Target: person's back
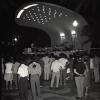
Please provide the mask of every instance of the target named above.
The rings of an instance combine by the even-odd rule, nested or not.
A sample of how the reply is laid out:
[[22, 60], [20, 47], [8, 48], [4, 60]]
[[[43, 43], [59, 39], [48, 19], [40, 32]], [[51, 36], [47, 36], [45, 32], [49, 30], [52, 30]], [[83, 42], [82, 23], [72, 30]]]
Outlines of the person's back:
[[7, 62], [6, 60], [5, 67], [6, 67], [5, 72], [4, 79], [6, 82], [6, 87], [8, 90], [8, 82], [10, 82], [10, 89], [12, 89], [12, 84], [13, 78], [12, 69], [13, 63], [13, 59], [9, 58]]
[[12, 67], [13, 73], [17, 74], [18, 68], [20, 65], [20, 64], [17, 60], [13, 65], [13, 69]]
[[29, 66], [28, 70], [30, 75], [30, 82], [31, 86], [32, 94], [33, 99], [36, 100], [36, 92], [37, 90], [37, 95], [39, 99], [40, 97], [40, 79], [41, 71], [41, 67], [39, 63], [37, 62], [32, 62]]
[[100, 66], [99, 64], [100, 62], [100, 58], [96, 55], [95, 54], [94, 61], [94, 78], [95, 82], [100, 82], [100, 74], [99, 70]]
[[49, 58], [48, 56], [45, 56], [41, 59], [44, 61], [44, 67], [47, 67], [48, 66]]
[[62, 66], [62, 64], [58, 61], [60, 60], [54, 60], [56, 61], [52, 62], [51, 69], [53, 72], [61, 71], [60, 70]]
[[66, 58], [67, 59], [63, 58], [60, 58], [59, 61], [63, 66], [63, 69], [65, 69], [65, 65], [68, 64], [68, 59]]
[[12, 73], [12, 69], [11, 71], [13, 63], [11, 62], [6, 62], [5, 67], [6, 65], [5, 73]]
[[40, 64], [36, 62], [32, 62], [29, 66], [28, 71], [29, 69], [29, 72], [31, 75], [36, 74], [38, 74], [40, 77], [41, 73], [41, 68]]

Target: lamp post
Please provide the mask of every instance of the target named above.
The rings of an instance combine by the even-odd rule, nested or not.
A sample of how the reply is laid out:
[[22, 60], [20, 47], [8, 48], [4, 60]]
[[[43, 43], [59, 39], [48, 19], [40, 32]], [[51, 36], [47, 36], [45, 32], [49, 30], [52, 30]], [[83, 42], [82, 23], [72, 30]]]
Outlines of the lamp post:
[[78, 21], [76, 20], [74, 20], [72, 24], [74, 26], [72, 27], [77, 27], [78, 25]]
[[73, 28], [73, 30], [71, 30], [72, 40], [73, 49], [77, 48], [76, 47], [76, 39], [77, 35], [76, 28], [77, 28], [79, 23], [78, 22], [77, 20], [74, 20], [72, 24]]
[[75, 30], [72, 30], [71, 33], [72, 37], [72, 41], [73, 49], [77, 48], [76, 47], [76, 40], [75, 42], [77, 35], [77, 34]]

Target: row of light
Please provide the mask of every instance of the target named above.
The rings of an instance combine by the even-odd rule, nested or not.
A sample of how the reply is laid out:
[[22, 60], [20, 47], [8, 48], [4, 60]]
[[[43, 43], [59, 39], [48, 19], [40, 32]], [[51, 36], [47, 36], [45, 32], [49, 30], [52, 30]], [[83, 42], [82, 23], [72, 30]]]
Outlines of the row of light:
[[[25, 7], [21, 10], [19, 12], [17, 16], [17, 18], [21, 18], [21, 17], [21, 15], [25, 12], [23, 11], [27, 11], [27, 8], [28, 10], [27, 14], [26, 12], [25, 14], [22, 18], [23, 19], [29, 21], [33, 21], [39, 23], [44, 24], [51, 21], [51, 18], [53, 20], [55, 18], [63, 16], [67, 16], [65, 13], [64, 15], [62, 11], [58, 12], [58, 10], [56, 9], [54, 9], [44, 5], [40, 6], [39, 5], [39, 4], [35, 5], [30, 5], [29, 7], [29, 5]], [[30, 8], [31, 6], [31, 9], [29, 9]]]

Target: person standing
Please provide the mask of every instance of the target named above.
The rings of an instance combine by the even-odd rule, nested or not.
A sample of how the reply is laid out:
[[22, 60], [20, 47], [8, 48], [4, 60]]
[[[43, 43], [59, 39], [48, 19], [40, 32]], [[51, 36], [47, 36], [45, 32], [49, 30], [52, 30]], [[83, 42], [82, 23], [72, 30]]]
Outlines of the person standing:
[[99, 71], [100, 65], [99, 66], [100, 62], [100, 58], [96, 55], [95, 55], [93, 60], [94, 62], [94, 79], [95, 83], [96, 83], [100, 82], [100, 75]]
[[91, 79], [91, 83], [93, 83], [94, 79], [94, 61], [93, 57], [90, 57], [90, 69]]
[[51, 68], [52, 74], [51, 82], [50, 87], [51, 88], [55, 87], [53, 86], [54, 84], [55, 78], [56, 80], [56, 88], [58, 89], [59, 88], [60, 74], [60, 70], [61, 70], [63, 66], [59, 61], [59, 59], [58, 61], [59, 57], [56, 57], [56, 60], [52, 62]]
[[49, 65], [50, 57], [49, 59], [48, 54], [45, 54], [43, 58], [42, 59], [44, 62], [44, 80], [49, 80], [50, 74], [50, 65], [49, 67], [50, 63]]
[[5, 72], [4, 79], [6, 82], [6, 89], [8, 89], [9, 85], [8, 87], [8, 83], [10, 83], [10, 89], [12, 89], [12, 86], [13, 76], [12, 72], [13, 60], [12, 58], [9, 58], [7, 62], [6, 60], [5, 66], [6, 66]]
[[18, 82], [19, 88], [20, 100], [28, 100], [28, 80], [29, 76], [28, 71], [28, 66], [26, 62], [25, 60], [24, 62], [24, 57], [22, 61], [21, 60], [21, 65], [20, 65], [17, 73], [18, 75]]
[[59, 61], [63, 66], [61, 71], [60, 69], [60, 84], [63, 88], [63, 85], [67, 84], [66, 83], [65, 78], [66, 76], [67, 66], [69, 62], [66, 55], [62, 53], [58, 55], [60, 56]]
[[84, 91], [84, 96], [87, 96], [88, 95], [88, 91], [90, 86], [90, 70], [88, 65], [88, 61], [89, 60], [85, 61], [84, 62], [86, 69], [84, 73], [85, 77], [84, 82], [84, 87], [85, 93]]
[[1, 62], [2, 72], [2, 76], [4, 76], [5, 68], [4, 69], [4, 64], [5, 60], [4, 57], [1, 57]]
[[38, 98], [38, 100], [40, 100], [40, 80], [41, 72], [41, 68], [40, 64], [35, 61], [36, 62], [32, 62], [29, 66], [28, 70], [30, 75], [30, 80], [32, 93], [32, 98], [35, 100], [37, 100], [36, 92], [37, 92]]
[[77, 95], [76, 99], [82, 99], [84, 95], [84, 85], [85, 75], [84, 75], [86, 68], [84, 63], [82, 57], [79, 57], [75, 63], [73, 69], [74, 69], [74, 73], [75, 81], [77, 89]]
[[12, 69], [13, 75], [13, 80], [15, 84], [15, 88], [18, 89], [18, 76], [17, 72], [20, 65], [20, 63], [16, 60], [13, 65]]

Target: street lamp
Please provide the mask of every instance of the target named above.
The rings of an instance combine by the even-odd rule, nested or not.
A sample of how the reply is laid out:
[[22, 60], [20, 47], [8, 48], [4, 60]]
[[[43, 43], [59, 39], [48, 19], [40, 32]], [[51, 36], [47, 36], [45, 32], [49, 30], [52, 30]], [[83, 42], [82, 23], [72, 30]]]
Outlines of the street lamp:
[[78, 26], [78, 21], [76, 20], [74, 20], [72, 24], [75, 28], [76, 27]]
[[72, 37], [72, 41], [73, 49], [75, 49], [75, 39], [77, 35], [76, 31], [74, 30], [72, 30], [71, 33]]
[[66, 37], [65, 38], [65, 33], [61, 32], [60, 34], [61, 42], [62, 44], [64, 42]]

